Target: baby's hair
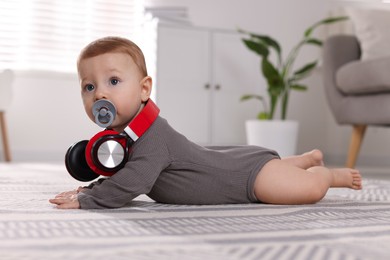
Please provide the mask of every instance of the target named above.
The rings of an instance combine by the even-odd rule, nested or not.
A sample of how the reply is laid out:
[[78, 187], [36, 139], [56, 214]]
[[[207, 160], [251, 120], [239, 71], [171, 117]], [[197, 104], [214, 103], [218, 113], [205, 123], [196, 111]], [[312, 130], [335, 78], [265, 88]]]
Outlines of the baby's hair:
[[142, 51], [136, 44], [129, 40], [121, 37], [115, 37], [109, 36], [111, 37], [106, 37], [98, 39], [92, 42], [85, 47], [81, 52], [78, 58], [77, 63], [77, 67], [79, 70], [80, 61], [84, 59], [91, 58], [103, 54], [112, 52], [129, 54], [139, 69], [143, 77], [147, 76], [147, 72], [144, 55]]

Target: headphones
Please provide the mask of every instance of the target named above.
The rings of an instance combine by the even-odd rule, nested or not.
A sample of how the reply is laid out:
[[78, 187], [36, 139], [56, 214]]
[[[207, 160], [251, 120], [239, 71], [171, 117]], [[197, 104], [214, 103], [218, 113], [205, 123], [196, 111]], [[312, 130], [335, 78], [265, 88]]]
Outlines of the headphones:
[[[130, 149], [134, 142], [146, 132], [157, 118], [160, 110], [153, 101], [149, 99], [143, 109], [132, 120], [122, 134], [110, 129], [106, 129], [98, 133], [89, 140], [85, 140], [74, 143], [67, 151], [65, 157], [65, 163], [67, 170], [72, 177], [80, 181], [91, 181], [101, 175], [106, 176], [111, 176], [124, 167], [128, 159]], [[114, 104], [107, 100], [103, 99], [95, 102], [92, 109], [93, 114], [95, 117], [95, 122], [100, 126], [104, 128], [109, 127], [115, 119], [116, 111]]]

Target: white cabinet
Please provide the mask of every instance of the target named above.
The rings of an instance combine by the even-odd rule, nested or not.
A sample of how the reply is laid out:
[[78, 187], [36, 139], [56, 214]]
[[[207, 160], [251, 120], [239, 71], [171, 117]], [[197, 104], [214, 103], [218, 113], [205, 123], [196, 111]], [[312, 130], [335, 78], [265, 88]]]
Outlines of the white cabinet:
[[179, 27], [164, 25], [158, 26], [157, 41], [156, 94], [156, 101], [161, 110], [161, 115], [166, 118], [173, 127], [193, 141], [205, 145], [211, 144], [216, 145], [245, 144], [245, 119], [254, 118], [258, 112], [260, 105], [254, 101], [240, 102], [241, 95], [245, 93], [259, 93], [261, 83], [259, 58], [248, 50], [240, 40], [242, 36], [233, 31], [210, 30], [193, 27]]

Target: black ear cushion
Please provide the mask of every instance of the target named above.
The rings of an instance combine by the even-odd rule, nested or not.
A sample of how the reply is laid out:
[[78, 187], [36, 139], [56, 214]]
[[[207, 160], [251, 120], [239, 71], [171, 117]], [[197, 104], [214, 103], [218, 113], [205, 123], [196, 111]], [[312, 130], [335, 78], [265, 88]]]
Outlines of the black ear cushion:
[[85, 150], [88, 143], [87, 139], [74, 144], [70, 147], [66, 153], [65, 158], [65, 164], [68, 171], [71, 176], [76, 179], [80, 181], [86, 182], [91, 181], [95, 179], [100, 176], [90, 169], [87, 163], [85, 155]]

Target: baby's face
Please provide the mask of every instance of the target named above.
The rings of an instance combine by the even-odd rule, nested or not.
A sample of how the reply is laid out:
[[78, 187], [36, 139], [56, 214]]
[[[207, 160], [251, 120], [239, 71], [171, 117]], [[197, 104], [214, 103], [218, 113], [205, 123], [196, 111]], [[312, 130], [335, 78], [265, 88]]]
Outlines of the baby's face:
[[151, 89], [151, 81], [150, 77], [143, 78], [137, 66], [129, 55], [122, 53], [107, 53], [93, 57], [81, 60], [79, 67], [79, 76], [81, 87], [81, 93], [86, 113], [93, 122], [95, 121], [92, 111], [94, 102], [101, 99], [106, 99], [112, 102], [115, 106], [117, 110], [117, 114], [115, 119], [110, 128], [111, 128], [121, 133], [131, 120], [140, 110], [142, 102], [145, 102], [149, 98]]

